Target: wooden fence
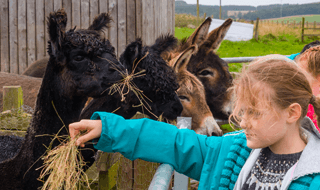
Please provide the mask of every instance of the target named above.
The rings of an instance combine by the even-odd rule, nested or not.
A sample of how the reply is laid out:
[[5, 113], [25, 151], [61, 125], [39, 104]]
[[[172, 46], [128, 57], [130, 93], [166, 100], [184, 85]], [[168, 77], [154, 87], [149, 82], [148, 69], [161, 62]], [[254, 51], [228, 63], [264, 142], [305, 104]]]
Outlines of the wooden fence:
[[21, 73], [32, 63], [37, 60], [47, 56], [47, 41], [48, 39], [46, 19], [50, 12], [55, 11], [63, 7], [68, 15], [67, 30], [76, 26], [79, 28], [87, 28], [93, 20], [96, 15], [103, 12], [109, 12], [114, 21], [109, 29], [105, 32], [105, 36], [110, 40], [111, 44], [115, 47], [117, 55], [121, 54], [127, 44], [139, 37], [141, 37], [144, 43], [148, 45], [152, 44], [159, 35], [169, 33], [174, 34], [174, 14], [175, 4], [174, 0], [0, 0], [0, 20], [1, 24], [0, 41], [0, 58], [1, 62], [0, 67], [0, 72]]

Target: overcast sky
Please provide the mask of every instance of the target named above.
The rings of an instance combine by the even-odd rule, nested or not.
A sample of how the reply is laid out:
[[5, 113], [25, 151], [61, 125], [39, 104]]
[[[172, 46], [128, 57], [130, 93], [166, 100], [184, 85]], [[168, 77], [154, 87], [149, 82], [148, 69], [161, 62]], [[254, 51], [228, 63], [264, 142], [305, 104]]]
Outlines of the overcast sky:
[[[224, 5], [246, 5], [257, 6], [262, 5], [279, 4], [283, 3], [281, 4], [305, 4], [309, 3], [320, 2], [320, 0], [221, 0], [221, 4]], [[199, 0], [199, 4], [204, 5], [220, 5], [220, 0]], [[197, 2], [197, 0], [183, 0], [189, 4], [196, 4]]]

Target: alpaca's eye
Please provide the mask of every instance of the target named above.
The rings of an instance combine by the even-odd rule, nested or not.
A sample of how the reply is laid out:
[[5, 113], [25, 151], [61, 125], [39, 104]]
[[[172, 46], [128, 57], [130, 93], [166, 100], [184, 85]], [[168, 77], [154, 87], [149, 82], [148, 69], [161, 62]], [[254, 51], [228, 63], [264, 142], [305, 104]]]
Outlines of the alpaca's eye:
[[213, 75], [213, 72], [206, 70], [204, 70], [200, 72], [199, 75], [204, 76], [206, 76], [211, 75], [209, 76]]
[[84, 58], [84, 56], [78, 55], [74, 57], [74, 60], [77, 61], [82, 61]]
[[184, 96], [179, 96], [179, 99], [182, 100], [186, 101], [190, 101], [188, 97]]

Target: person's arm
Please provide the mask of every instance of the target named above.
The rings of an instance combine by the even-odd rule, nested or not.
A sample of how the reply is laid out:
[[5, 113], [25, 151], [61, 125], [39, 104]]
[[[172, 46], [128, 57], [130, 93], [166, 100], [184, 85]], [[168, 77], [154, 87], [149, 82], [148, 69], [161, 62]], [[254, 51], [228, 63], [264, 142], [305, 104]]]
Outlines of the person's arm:
[[[207, 142], [208, 137], [203, 135], [196, 134], [194, 131], [186, 129], [179, 129], [175, 126], [162, 122], [155, 121], [150, 119], [134, 119], [126, 120], [122, 117], [115, 114], [104, 112], [95, 112], [91, 118], [94, 120], [101, 119], [102, 125], [101, 135], [94, 147], [105, 152], [119, 152], [129, 159], [134, 160], [138, 158], [148, 161], [160, 163], [166, 163], [172, 165], [175, 169], [177, 171], [195, 179], [199, 179], [208, 149]], [[222, 137], [216, 137], [218, 142]]]

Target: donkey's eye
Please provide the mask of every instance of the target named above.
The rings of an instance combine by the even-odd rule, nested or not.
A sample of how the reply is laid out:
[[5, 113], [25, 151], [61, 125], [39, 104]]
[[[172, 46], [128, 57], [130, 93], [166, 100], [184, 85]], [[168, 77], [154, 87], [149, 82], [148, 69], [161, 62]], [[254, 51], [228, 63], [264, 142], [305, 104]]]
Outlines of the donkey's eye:
[[182, 100], [186, 101], [190, 101], [188, 97], [184, 96], [179, 96], [179, 99]]
[[211, 75], [209, 76], [213, 75], [213, 72], [212, 72], [208, 70], [204, 70], [200, 72], [199, 75], [204, 76]]
[[78, 55], [73, 58], [75, 61], [80, 61], [84, 60], [84, 56]]

